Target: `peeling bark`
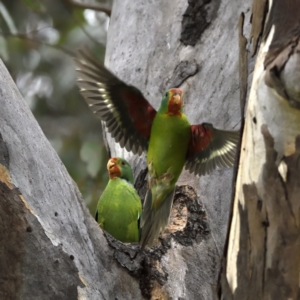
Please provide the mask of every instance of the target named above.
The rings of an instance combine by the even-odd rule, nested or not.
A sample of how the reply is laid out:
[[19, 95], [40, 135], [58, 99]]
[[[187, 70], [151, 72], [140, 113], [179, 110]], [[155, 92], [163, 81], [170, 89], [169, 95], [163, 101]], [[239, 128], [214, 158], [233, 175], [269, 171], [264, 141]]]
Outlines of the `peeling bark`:
[[251, 15], [252, 25], [251, 30], [250, 39], [253, 39], [252, 44], [252, 57], [256, 53], [259, 41], [263, 33], [264, 23], [267, 11], [267, 0], [253, 0], [252, 9], [252, 17]]
[[290, 105], [295, 108], [300, 109], [300, 53], [300, 46], [299, 42], [300, 34], [300, 6], [298, 1], [292, 0], [287, 1], [281, 0], [272, 2], [269, 16], [267, 20], [265, 34], [265, 39], [270, 38], [271, 40], [268, 51], [265, 56], [264, 65], [267, 70], [265, 77], [265, 81], [268, 86], [276, 90], [277, 93], [282, 97], [287, 100]]
[[[299, 251], [300, 243], [299, 218], [300, 201], [300, 168], [299, 164], [300, 116], [298, 105], [293, 104], [286, 88], [289, 84], [296, 92], [299, 85], [299, 67], [297, 55], [299, 22], [298, 23], [300, 4], [296, 1], [269, 1], [269, 15], [265, 16], [266, 20], [264, 35], [256, 60], [251, 89], [249, 97], [242, 142], [239, 169], [236, 186], [228, 245], [225, 254], [220, 280], [219, 299], [300, 299], [299, 285], [300, 263]], [[263, 7], [259, 14], [266, 13]]]
[[225, 299], [299, 299], [300, 293], [298, 284], [299, 280], [300, 262], [299, 252], [300, 242], [299, 224], [300, 166], [300, 150], [299, 146], [300, 135], [296, 137], [297, 151], [292, 155], [285, 158], [289, 174], [286, 181], [282, 179], [276, 164], [277, 154], [274, 148], [274, 141], [265, 125], [262, 129], [265, 142], [266, 152], [266, 162], [262, 168], [260, 184], [243, 184], [244, 206], [238, 203], [238, 212], [240, 216], [240, 229], [239, 252], [237, 258], [238, 273], [236, 290], [232, 291], [222, 283], [224, 289]]
[[248, 57], [247, 44], [247, 40], [244, 36], [243, 34], [244, 20], [244, 14], [243, 12], [240, 16], [239, 23], [239, 76], [240, 96], [241, 118], [243, 121], [244, 119], [244, 113], [248, 88]]

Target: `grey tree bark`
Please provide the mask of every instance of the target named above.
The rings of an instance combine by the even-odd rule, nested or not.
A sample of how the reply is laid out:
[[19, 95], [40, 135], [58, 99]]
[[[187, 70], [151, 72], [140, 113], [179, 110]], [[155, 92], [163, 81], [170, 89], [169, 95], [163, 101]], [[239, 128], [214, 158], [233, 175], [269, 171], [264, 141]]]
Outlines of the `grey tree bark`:
[[[212, 122], [216, 127], [230, 129], [239, 129], [240, 121], [239, 79], [238, 74], [238, 19], [241, 11], [246, 12], [246, 17], [250, 19], [250, 1], [237, 2], [227, 1], [185, 1], [181, 0], [157, 1], [135, 1], [134, 6], [130, 0], [116, 0], [113, 7], [107, 43], [106, 66], [126, 82], [139, 88], [155, 108], [159, 107], [161, 96], [169, 87], [181, 87], [185, 93], [185, 103], [184, 110], [191, 123]], [[212, 299], [214, 287], [217, 281], [229, 219], [232, 181], [232, 170], [219, 170], [210, 175], [199, 178], [184, 172], [180, 178], [178, 191], [175, 197], [173, 213], [169, 227], [160, 245], [147, 252], [145, 258], [140, 258], [144, 263], [142, 271], [147, 273], [146, 283], [141, 285], [143, 295], [157, 299]], [[139, 185], [141, 170], [146, 168], [145, 159], [134, 156], [119, 147], [107, 133], [108, 146], [112, 156], [123, 156], [133, 165]], [[250, 27], [246, 26], [245, 31], [249, 33]]]
[[0, 222], [0, 299], [116, 299], [142, 299], [138, 283], [115, 261], [113, 254], [102, 232], [86, 208], [76, 185], [70, 177], [58, 156], [44, 135], [16, 87], [4, 65], [0, 61]]
[[299, 1], [286, 1], [282, 0], [270, 1], [254, 0], [252, 21], [253, 27], [251, 33], [255, 48], [260, 36], [262, 37], [256, 60], [251, 89], [249, 97], [241, 148], [240, 166], [237, 181], [229, 239], [221, 277], [219, 295], [221, 299], [300, 299], [299, 279], [300, 269], [300, 233], [299, 229], [300, 189], [300, 167], [299, 163], [300, 145], [300, 74], [299, 51], [300, 26], [299, 22], [300, 6]]
[[[35, 121], [5, 69], [1, 63], [0, 68], [0, 134], [0, 198], [0, 241], [0, 279], [3, 287], [0, 291], [0, 298], [11, 299], [158, 299], [212, 299], [217, 281], [230, 212], [232, 170], [224, 170], [199, 178], [183, 171], [176, 194], [170, 225], [158, 245], [141, 253], [136, 245], [124, 245], [103, 234], [86, 209], [76, 187]], [[150, 101], [153, 107], [158, 108], [162, 94], [170, 87], [181, 87], [185, 92], [185, 112], [191, 123], [211, 122], [217, 127], [227, 129], [238, 129], [240, 124], [238, 61], [238, 18], [241, 11], [246, 12], [246, 17], [250, 17], [250, 1], [238, 2], [228, 1], [186, 1], [180, 0], [154, 1], [142, 1], [116, 0], [113, 7], [108, 37], [106, 65], [123, 80], [138, 87]], [[137, 187], [142, 196], [145, 189], [145, 159], [132, 156], [121, 149], [107, 136], [111, 155], [126, 157], [134, 167]]]

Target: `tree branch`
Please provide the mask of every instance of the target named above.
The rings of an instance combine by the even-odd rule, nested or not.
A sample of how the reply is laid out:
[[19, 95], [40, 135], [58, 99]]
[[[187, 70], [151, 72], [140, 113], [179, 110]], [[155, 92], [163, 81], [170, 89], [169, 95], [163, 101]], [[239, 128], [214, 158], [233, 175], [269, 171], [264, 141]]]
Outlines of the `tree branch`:
[[18, 298], [26, 300], [32, 299], [33, 294], [35, 298], [48, 300], [61, 298], [66, 299], [143, 299], [138, 284], [115, 259], [103, 233], [85, 206], [77, 187], [41, 130], [6, 69], [0, 59], [0, 200], [0, 239], [6, 247], [0, 247], [0, 280], [1, 284], [0, 299], [14, 299]]
[[66, 0], [69, 4], [75, 7], [85, 9], [89, 9], [97, 11], [106, 13], [110, 18], [111, 15], [111, 9], [108, 5], [102, 4], [96, 4], [82, 3], [75, 0]]
[[74, 52], [65, 48], [61, 46], [55, 45], [35, 39], [30, 37], [26, 34], [22, 34], [22, 33], [15, 34], [0, 32], [0, 36], [1, 34], [4, 38], [5, 37], [17, 38], [29, 41], [35, 43], [41, 44], [59, 50], [72, 57], [76, 56], [75, 55]]

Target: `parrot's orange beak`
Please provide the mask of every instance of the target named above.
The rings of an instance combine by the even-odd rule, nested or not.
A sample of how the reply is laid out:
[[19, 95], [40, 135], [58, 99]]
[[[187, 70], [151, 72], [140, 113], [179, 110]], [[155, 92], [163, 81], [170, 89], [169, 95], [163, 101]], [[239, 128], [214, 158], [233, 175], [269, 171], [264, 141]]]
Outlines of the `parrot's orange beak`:
[[180, 105], [181, 103], [181, 94], [177, 92], [175, 92], [172, 98], [173, 98], [173, 104], [176, 105]]
[[117, 158], [113, 158], [109, 159], [109, 160], [107, 164], [107, 168], [109, 175], [110, 179], [114, 179], [114, 178], [119, 176], [120, 175], [120, 171], [118, 166], [117, 165]]
[[111, 159], [110, 159], [107, 164], [107, 166], [108, 172], [110, 170], [115, 166], [115, 162]]
[[168, 114], [171, 115], [176, 115], [181, 116], [180, 110], [181, 110], [183, 102], [182, 101], [183, 92], [182, 90], [177, 88], [174, 88], [170, 90], [172, 95], [168, 105]]

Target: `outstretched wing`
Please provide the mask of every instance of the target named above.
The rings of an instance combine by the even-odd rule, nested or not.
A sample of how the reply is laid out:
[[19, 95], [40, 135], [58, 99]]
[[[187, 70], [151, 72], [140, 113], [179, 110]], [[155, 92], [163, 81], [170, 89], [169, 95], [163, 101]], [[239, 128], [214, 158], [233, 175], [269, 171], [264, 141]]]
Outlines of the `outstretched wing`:
[[141, 92], [133, 86], [129, 86], [119, 79], [102, 65], [94, 59], [88, 51], [81, 50], [76, 61], [78, 78], [77, 82], [81, 93], [92, 111], [100, 117], [105, 123], [112, 136], [119, 145], [136, 154], [140, 154], [144, 151], [147, 151], [151, 128], [153, 120], [156, 114], [156, 111], [143, 96]]
[[203, 123], [204, 124], [192, 125], [191, 129], [192, 134], [188, 149], [185, 168], [189, 170], [190, 173], [194, 173], [197, 175], [204, 175], [209, 173], [216, 168], [221, 168], [232, 167], [234, 163], [237, 146], [240, 135], [239, 131], [228, 131], [215, 129], [211, 124]]

